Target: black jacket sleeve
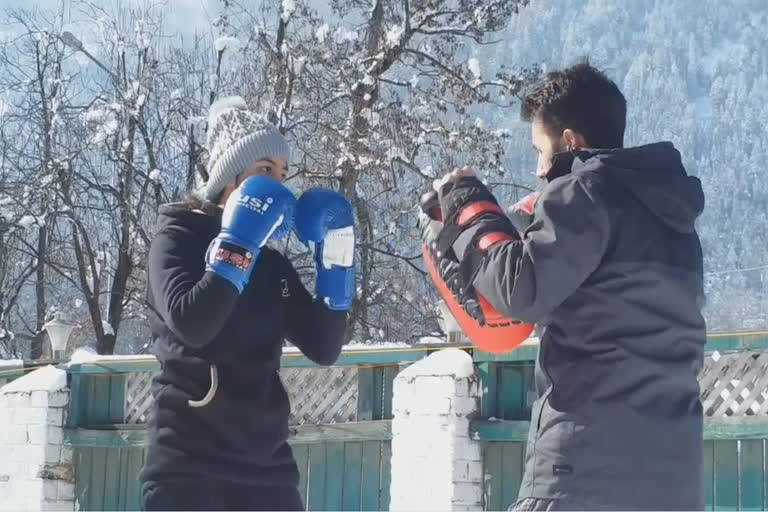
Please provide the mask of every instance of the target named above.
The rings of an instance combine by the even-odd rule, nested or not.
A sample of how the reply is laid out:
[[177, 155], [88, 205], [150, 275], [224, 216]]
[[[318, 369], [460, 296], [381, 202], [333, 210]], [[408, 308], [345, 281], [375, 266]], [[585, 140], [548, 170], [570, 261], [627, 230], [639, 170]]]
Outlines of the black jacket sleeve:
[[301, 350], [304, 355], [317, 364], [327, 366], [334, 364], [340, 355], [345, 333], [347, 320], [347, 312], [329, 310], [324, 304], [313, 299], [302, 283], [296, 271], [286, 258], [284, 274], [287, 285], [287, 309], [285, 317], [285, 327], [286, 338], [293, 344]]
[[148, 268], [151, 298], [154, 306], [169, 328], [184, 344], [199, 349], [211, 342], [224, 326], [239, 296], [235, 287], [226, 280], [208, 271], [199, 279], [200, 267], [203, 263], [204, 254], [199, 260], [192, 255], [199, 252], [199, 241], [191, 234], [178, 229], [166, 228], [158, 233], [152, 242], [149, 253]]
[[592, 177], [570, 175], [552, 182], [543, 192], [537, 201], [532, 221], [521, 240], [505, 241], [492, 246], [482, 259], [473, 281], [474, 288], [489, 301], [500, 313], [527, 323], [536, 323], [552, 312], [575, 291], [597, 268], [606, 250], [610, 234], [610, 222], [608, 214], [599, 197], [599, 183]]

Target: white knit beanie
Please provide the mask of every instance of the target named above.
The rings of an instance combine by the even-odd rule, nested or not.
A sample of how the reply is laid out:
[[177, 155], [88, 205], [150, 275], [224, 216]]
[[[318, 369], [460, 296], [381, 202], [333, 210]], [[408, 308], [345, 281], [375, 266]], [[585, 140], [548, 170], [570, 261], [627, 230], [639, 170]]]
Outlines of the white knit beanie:
[[202, 191], [205, 199], [214, 202], [223, 189], [254, 162], [273, 156], [283, 157], [287, 163], [290, 159], [290, 149], [286, 140], [274, 125], [251, 111], [242, 97], [237, 95], [220, 99], [211, 105], [208, 118], [207, 146], [210, 154], [208, 165], [209, 178]]

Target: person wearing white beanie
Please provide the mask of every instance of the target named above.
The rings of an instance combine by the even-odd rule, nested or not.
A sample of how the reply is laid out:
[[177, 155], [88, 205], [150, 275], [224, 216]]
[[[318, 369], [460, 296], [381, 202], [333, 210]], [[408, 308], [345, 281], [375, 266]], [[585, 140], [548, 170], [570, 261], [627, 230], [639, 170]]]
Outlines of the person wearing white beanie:
[[287, 171], [287, 164], [290, 160], [290, 148], [284, 137], [274, 125], [260, 116], [249, 110], [244, 100], [238, 96], [231, 96], [219, 100], [210, 107], [208, 119], [207, 145], [210, 156], [208, 164], [208, 180], [203, 188], [202, 195], [206, 200], [223, 204], [219, 196], [229, 187], [230, 191], [249, 175], [264, 173], [283, 182]]
[[[333, 365], [341, 351], [348, 314], [336, 301], [316, 300], [306, 289], [288, 258], [266, 245], [268, 241], [286, 237], [294, 228], [300, 201], [284, 186], [290, 154], [288, 143], [274, 126], [249, 110], [243, 98], [233, 97], [217, 101], [210, 109], [208, 135], [208, 181], [198, 192], [198, 205], [173, 204], [160, 207], [158, 232], [151, 244], [147, 268], [152, 349], [162, 366], [151, 387], [154, 401], [147, 419], [148, 448], [141, 478], [144, 510], [303, 510], [297, 465], [288, 442], [290, 403], [278, 373], [284, 338], [295, 344], [313, 363]], [[326, 225], [323, 206], [311, 204], [304, 216], [313, 227]], [[323, 270], [327, 273], [351, 272], [338, 264]]]

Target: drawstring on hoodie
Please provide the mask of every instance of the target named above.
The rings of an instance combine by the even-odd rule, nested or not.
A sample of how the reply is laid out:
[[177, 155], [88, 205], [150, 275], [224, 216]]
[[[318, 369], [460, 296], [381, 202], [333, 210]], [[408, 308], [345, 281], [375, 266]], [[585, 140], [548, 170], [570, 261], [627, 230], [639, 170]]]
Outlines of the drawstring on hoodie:
[[218, 385], [218, 371], [216, 365], [210, 365], [210, 376], [211, 384], [209, 389], [205, 396], [200, 400], [188, 400], [188, 405], [193, 408], [199, 408], [207, 406], [213, 399], [217, 391]]

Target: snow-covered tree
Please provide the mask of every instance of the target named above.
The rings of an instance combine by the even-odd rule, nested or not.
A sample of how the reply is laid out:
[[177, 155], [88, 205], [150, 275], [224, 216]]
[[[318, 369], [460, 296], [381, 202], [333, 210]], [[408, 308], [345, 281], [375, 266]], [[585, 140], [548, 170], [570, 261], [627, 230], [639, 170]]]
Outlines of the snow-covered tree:
[[[364, 340], [412, 341], [438, 329], [436, 299], [424, 277], [415, 223], [415, 205], [432, 180], [457, 165], [472, 165], [491, 179], [503, 175], [501, 146], [505, 134], [481, 119], [484, 108], [510, 111], [527, 70], [499, 67], [484, 70], [473, 49], [493, 42], [524, 1], [440, 1], [406, 0], [398, 2], [337, 0], [325, 9], [317, 3], [294, 0], [264, 4], [254, 11], [228, 5], [216, 25], [231, 54], [222, 74], [232, 91], [244, 93], [255, 107], [270, 117], [291, 139], [297, 150], [294, 160], [294, 175], [300, 186], [319, 184], [339, 189], [353, 204], [357, 215], [359, 276], [358, 298], [352, 310], [349, 335]], [[236, 49], [229, 50], [232, 39], [237, 41]]]

